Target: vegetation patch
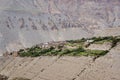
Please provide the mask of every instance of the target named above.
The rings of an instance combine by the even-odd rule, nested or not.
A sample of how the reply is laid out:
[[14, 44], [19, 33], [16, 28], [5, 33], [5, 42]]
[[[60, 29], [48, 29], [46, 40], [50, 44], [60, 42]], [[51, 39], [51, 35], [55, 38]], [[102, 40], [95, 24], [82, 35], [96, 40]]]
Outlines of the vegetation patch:
[[108, 51], [100, 50], [85, 50], [85, 49], [81, 47], [74, 49], [56, 49], [52, 47], [51, 48], [43, 49], [42, 49], [38, 47], [34, 47], [34, 50], [33, 48], [31, 49], [32, 48], [25, 50], [20, 50], [19, 53], [21, 57], [30, 57], [45, 56], [56, 56], [57, 55], [62, 56], [66, 55], [71, 56], [102, 56], [106, 54], [107, 52], [108, 54]]
[[88, 50], [90, 49], [85, 50], [85, 49], [81, 47], [82, 48], [79, 48], [67, 51], [70, 52], [65, 54], [64, 52], [63, 55], [76, 56], [100, 56], [98, 57], [103, 56], [109, 52], [110, 51], [104, 50]]
[[89, 39], [84, 39], [84, 38], [80, 40], [69, 40], [64, 43], [64, 45], [60, 45], [47, 47], [41, 48], [43, 47], [35, 46], [30, 48], [24, 49], [19, 50], [18, 53], [21, 57], [30, 57], [45, 56], [55, 56], [57, 55], [62, 56], [66, 55], [73, 56], [96, 56], [98, 57], [103, 56], [109, 52], [110, 51], [104, 50], [93, 50], [85, 49], [84, 46], [85, 42], [87, 42], [87, 40], [91, 40], [94, 42], [90, 42], [90, 44], [95, 43], [99, 43], [101, 44], [105, 42], [110, 42], [112, 43], [111, 48], [115, 47], [116, 46], [119, 41], [120, 43], [120, 38], [118, 37], [114, 37], [111, 36], [107, 37], [97, 37], [99, 38], [94, 37]]
[[82, 39], [74, 40], [67, 40], [67, 42], [72, 44], [77, 43], [79, 43], [87, 41], [87, 39], [83, 38]]
[[96, 37], [90, 38], [94, 41], [91, 43], [102, 44], [105, 42], [111, 42], [113, 47], [114, 46], [115, 46], [117, 42], [120, 42], [120, 38], [116, 36], [115, 37], [111, 36], [107, 36], [109, 37]]
[[79, 40], [67, 40], [66, 42], [66, 46], [77, 47], [83, 47], [85, 42], [88, 40], [84, 38], [83, 38]]

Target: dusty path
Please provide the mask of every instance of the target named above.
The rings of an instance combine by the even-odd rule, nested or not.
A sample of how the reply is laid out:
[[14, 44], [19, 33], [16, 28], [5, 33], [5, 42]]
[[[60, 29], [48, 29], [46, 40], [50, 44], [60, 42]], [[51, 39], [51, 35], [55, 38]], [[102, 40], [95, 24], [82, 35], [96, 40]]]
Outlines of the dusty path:
[[0, 58], [0, 74], [3, 74], [10, 77], [9, 79], [13, 78], [14, 77], [24, 77], [28, 78], [32, 80], [120, 80], [120, 63], [119, 65], [120, 57], [120, 45], [118, 45], [118, 46], [111, 50], [108, 54], [103, 57], [101, 57], [97, 59], [94, 61], [89, 57], [72, 57], [68, 56], [60, 57], [60, 58], [56, 56], [52, 57], [47, 57], [49, 56], [44, 57], [30, 58], [19, 58], [21, 57], [13, 58]]

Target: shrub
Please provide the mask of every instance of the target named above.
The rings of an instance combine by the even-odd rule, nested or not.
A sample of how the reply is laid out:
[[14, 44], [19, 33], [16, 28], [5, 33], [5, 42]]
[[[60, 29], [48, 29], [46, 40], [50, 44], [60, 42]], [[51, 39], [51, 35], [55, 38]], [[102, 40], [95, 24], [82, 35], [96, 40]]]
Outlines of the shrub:
[[87, 52], [89, 56], [100, 56], [98, 57], [103, 56], [109, 52], [108, 50], [86, 50], [86, 52]]
[[85, 42], [87, 40], [84, 38], [77, 40], [67, 40], [67, 42], [73, 44], [74, 43], [78, 43]]
[[70, 53], [71, 51], [69, 49], [65, 49], [60, 52], [58, 53], [61, 55], [65, 55]]
[[43, 49], [36, 46], [35, 47], [29, 48], [26, 50], [22, 50], [18, 51], [18, 52], [21, 57], [26, 57], [24, 56], [29, 57], [30, 56], [31, 57], [35, 57], [43, 55], [45, 55], [49, 52], [50, 52], [55, 49], [54, 47], [46, 48]]
[[95, 41], [92, 42], [95, 43], [101, 44], [105, 42], [113, 42], [111, 41], [115, 38], [111, 36], [107, 36], [109, 37], [100, 37], [96, 38], [98, 37], [94, 37], [91, 39]]
[[115, 38], [112, 40], [112, 44], [111, 48], [115, 47], [116, 46], [119, 41], [120, 43], [120, 38]]

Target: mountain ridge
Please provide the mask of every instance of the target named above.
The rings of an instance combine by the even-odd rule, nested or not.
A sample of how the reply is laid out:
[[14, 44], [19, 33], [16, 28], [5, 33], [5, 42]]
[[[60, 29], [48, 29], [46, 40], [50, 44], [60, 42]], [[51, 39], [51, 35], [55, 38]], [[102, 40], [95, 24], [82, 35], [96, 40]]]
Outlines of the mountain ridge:
[[120, 35], [119, 31], [120, 29], [120, 4], [120, 0], [115, 0], [117, 1], [111, 0], [61, 0], [20, 0], [1, 0], [0, 3], [0, 53], [2, 53], [6, 51], [13, 51], [22, 48], [30, 47], [36, 44], [52, 41], [59, 41], [66, 40], [77, 39], [85, 37], [101, 36], [105, 36], [107, 35], [109, 36]]

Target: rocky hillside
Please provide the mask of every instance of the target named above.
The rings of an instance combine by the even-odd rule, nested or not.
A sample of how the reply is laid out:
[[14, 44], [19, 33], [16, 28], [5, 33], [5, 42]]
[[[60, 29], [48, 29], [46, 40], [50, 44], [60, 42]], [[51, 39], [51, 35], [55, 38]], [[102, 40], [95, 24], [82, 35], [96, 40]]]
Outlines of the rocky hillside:
[[[49, 57], [51, 56], [42, 56], [34, 58], [35, 57], [23, 57], [25, 58], [18, 57], [14, 57], [16, 58], [10, 57], [0, 58], [0, 74], [10, 77], [9, 78], [8, 80], [14, 80], [13, 77], [14, 78], [18, 77], [29, 78], [27, 79], [24, 80], [28, 80], [28, 79], [33, 80], [69, 80], [120, 80], [120, 63], [119, 65], [120, 57], [120, 43], [118, 43], [116, 47], [112, 48], [108, 54], [102, 57], [98, 58], [97, 58], [94, 62], [92, 57], [76, 57], [64, 56], [60, 57], [56, 56]], [[23, 80], [25, 79], [21, 79], [19, 80], [22, 80]], [[20, 79], [15, 79], [16, 80]]]
[[11, 51], [17, 50], [21, 48], [31, 47], [32, 46], [39, 43], [53, 41], [57, 41], [73, 39], [78, 39], [84, 37], [100, 36], [111, 35], [120, 35], [120, 8], [120, 0], [0, 0], [0, 54], [6, 51], [10, 52]]

